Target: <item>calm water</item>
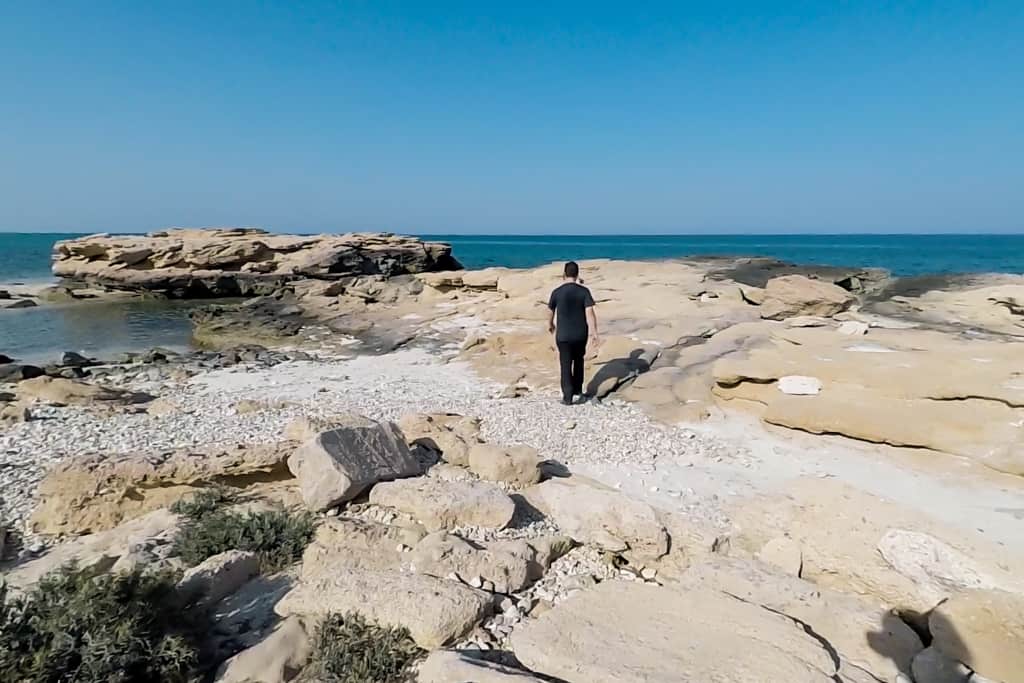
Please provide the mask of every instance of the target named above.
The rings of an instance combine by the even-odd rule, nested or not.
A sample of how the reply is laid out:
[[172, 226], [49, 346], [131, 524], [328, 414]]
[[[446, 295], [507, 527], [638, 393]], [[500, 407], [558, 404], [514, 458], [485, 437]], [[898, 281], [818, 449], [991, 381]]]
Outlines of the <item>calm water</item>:
[[[936, 273], [965, 272], [1024, 272], [1024, 235], [857, 235], [631, 236], [475, 236], [439, 235], [430, 237], [452, 243], [455, 256], [469, 269], [490, 266], [529, 267], [555, 261], [598, 258], [654, 259], [700, 255], [770, 256], [797, 263], [881, 267], [903, 276]], [[184, 347], [188, 344], [190, 328], [187, 315], [190, 304], [179, 302], [138, 302], [129, 304], [99, 304], [49, 309], [30, 309], [0, 312], [0, 353], [36, 361], [53, 360], [60, 351], [69, 350], [98, 354], [116, 350], [148, 348], [155, 345]], [[32, 234], [0, 233], [0, 283], [48, 281], [50, 256], [54, 241], [77, 236], [73, 234]]]

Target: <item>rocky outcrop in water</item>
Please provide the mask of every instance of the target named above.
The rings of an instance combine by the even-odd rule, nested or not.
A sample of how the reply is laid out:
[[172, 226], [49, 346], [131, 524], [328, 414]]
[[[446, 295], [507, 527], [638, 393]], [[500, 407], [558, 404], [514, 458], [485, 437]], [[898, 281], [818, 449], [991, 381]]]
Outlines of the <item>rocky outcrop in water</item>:
[[277, 235], [253, 228], [226, 228], [222, 229], [175, 229], [150, 233], [144, 236], [113, 236], [102, 234], [59, 242], [54, 247], [53, 273], [59, 277], [109, 289], [159, 293], [175, 298], [194, 298], [266, 294], [286, 283], [302, 279], [336, 279], [344, 276], [363, 275], [391, 276], [460, 268], [448, 245], [384, 233], [307, 236]]

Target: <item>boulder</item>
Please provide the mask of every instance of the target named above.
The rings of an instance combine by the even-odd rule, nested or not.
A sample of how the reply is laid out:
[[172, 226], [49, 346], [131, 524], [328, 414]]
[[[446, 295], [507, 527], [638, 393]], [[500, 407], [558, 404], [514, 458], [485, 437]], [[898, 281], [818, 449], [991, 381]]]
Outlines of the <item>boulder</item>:
[[429, 655], [420, 665], [417, 678], [419, 683], [543, 683], [542, 679], [537, 678], [528, 672], [479, 659], [472, 658], [463, 653], [450, 650], [437, 650]]
[[53, 547], [45, 555], [20, 565], [6, 573], [5, 579], [9, 585], [17, 589], [24, 589], [33, 585], [46, 574], [73, 561], [81, 568], [99, 572], [111, 571], [121, 558], [133, 554], [155, 564], [163, 564], [169, 555], [172, 544], [180, 531], [180, 520], [178, 516], [163, 508], [105, 531], [80, 537]]
[[475, 590], [463, 584], [420, 574], [412, 574], [395, 571], [371, 571], [344, 568], [306, 577], [276, 605], [275, 610], [282, 616], [323, 617], [331, 613], [359, 612], [369, 619], [380, 624], [407, 628], [416, 643], [426, 649], [436, 649], [467, 633], [485, 616], [491, 606], [490, 594]]
[[944, 655], [934, 646], [930, 646], [916, 655], [912, 663], [912, 672], [914, 683], [970, 683], [972, 671], [962, 663], [948, 658]]
[[937, 607], [929, 616], [928, 623], [933, 639], [932, 646], [949, 659], [964, 663], [977, 674], [1002, 683], [1024, 683], [1024, 595], [992, 590], [968, 590], [957, 594]]
[[335, 428], [321, 433], [298, 449], [288, 459], [288, 467], [298, 480], [305, 504], [312, 510], [325, 510], [353, 498], [375, 483], [420, 474], [420, 465], [410, 451], [397, 427], [393, 424], [377, 422], [361, 416], [349, 416]]
[[215, 683], [286, 683], [294, 678], [308, 662], [312, 654], [312, 646], [309, 635], [301, 620], [297, 617], [289, 617], [276, 626], [262, 641], [246, 649], [224, 662], [216, 672]]
[[697, 589], [684, 592], [646, 584], [623, 582], [606, 582], [562, 602], [536, 619], [528, 620], [512, 632], [511, 645], [518, 660], [535, 672], [560, 679], [593, 683], [676, 683], [680, 681], [728, 681], [732, 683], [763, 683], [767, 681], [785, 681], [789, 683], [830, 683], [836, 679], [836, 665], [822, 644], [789, 618], [716, 591]]
[[410, 515], [424, 525], [429, 532], [465, 526], [472, 526], [503, 529], [511, 522], [516, 507], [510, 497], [494, 484], [478, 481], [447, 481], [430, 477], [421, 477], [377, 484], [370, 492], [370, 503], [391, 507]]
[[856, 297], [837, 285], [812, 279], [801, 275], [785, 275], [770, 279], [765, 285], [763, 298], [760, 307], [761, 316], [766, 319], [777, 320], [799, 316], [831, 316], [846, 310], [856, 301]]
[[259, 573], [259, 558], [255, 553], [237, 550], [229, 550], [211, 557], [194, 567], [187, 570], [177, 584], [177, 591], [191, 601], [209, 603], [215, 602], [234, 592]]
[[181, 450], [148, 455], [128, 454], [89, 454], [68, 459], [56, 465], [47, 473], [38, 490], [40, 500], [31, 518], [31, 527], [36, 533], [47, 534], [87, 533], [109, 529], [126, 520], [172, 504], [183, 497], [217, 482], [222, 485], [243, 487], [253, 483], [255, 476], [288, 478], [284, 463], [291, 451], [291, 443], [262, 446], [258, 445], [203, 452]]
[[878, 603], [853, 595], [842, 593], [776, 572], [774, 568], [762, 563], [719, 556], [692, 567], [683, 576], [677, 586], [681, 590], [704, 589], [715, 590], [784, 615], [806, 625], [838, 654], [841, 661], [839, 675], [845, 680], [868, 675], [878, 680], [893, 681], [900, 673], [909, 674], [912, 660], [923, 648], [920, 638], [910, 627]]
[[434, 414], [409, 414], [402, 417], [398, 423], [401, 430], [410, 446], [418, 445], [438, 453], [448, 463], [467, 467], [469, 451], [472, 445], [479, 442], [480, 423], [479, 419], [465, 417], [456, 414], [436, 413]]
[[455, 574], [466, 583], [475, 578], [494, 583], [494, 592], [507, 594], [519, 591], [527, 586], [531, 578], [531, 566], [535, 561], [535, 551], [525, 540], [494, 541], [478, 548], [458, 537], [442, 531], [427, 535], [413, 550], [410, 557], [412, 571], [440, 578]]
[[654, 560], [668, 553], [668, 534], [653, 508], [645, 503], [631, 498], [617, 491], [576, 483], [571, 479], [552, 479], [523, 491], [522, 495], [528, 503], [550, 518], [560, 529], [578, 542], [595, 544], [611, 552], [629, 551], [638, 558]]
[[13, 383], [40, 377], [45, 375], [45, 371], [39, 367], [31, 365], [7, 362], [9, 363], [0, 364], [0, 383]]
[[539, 482], [541, 475], [539, 466], [541, 459], [536, 449], [523, 445], [504, 447], [488, 444], [476, 444], [469, 450], [468, 459], [469, 469], [483, 479], [506, 483], [518, 487], [529, 486]]

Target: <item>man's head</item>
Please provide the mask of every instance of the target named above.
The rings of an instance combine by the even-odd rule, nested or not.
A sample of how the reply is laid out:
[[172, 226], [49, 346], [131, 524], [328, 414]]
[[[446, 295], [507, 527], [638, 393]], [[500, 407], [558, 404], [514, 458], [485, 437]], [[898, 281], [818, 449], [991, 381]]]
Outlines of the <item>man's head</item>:
[[577, 263], [573, 261], [565, 263], [564, 270], [564, 275], [565, 279], [572, 280], [577, 280], [579, 276], [579, 267]]

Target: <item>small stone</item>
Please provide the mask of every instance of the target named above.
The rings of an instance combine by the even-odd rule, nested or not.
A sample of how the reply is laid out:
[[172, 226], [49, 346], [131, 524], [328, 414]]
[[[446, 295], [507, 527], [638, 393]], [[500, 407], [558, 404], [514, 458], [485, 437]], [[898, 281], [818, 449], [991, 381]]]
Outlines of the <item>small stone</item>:
[[649, 581], [654, 580], [657, 575], [657, 569], [649, 567], [645, 567], [641, 572], [642, 578]]

